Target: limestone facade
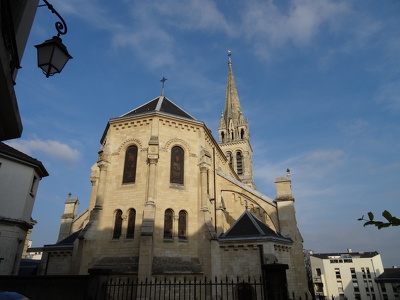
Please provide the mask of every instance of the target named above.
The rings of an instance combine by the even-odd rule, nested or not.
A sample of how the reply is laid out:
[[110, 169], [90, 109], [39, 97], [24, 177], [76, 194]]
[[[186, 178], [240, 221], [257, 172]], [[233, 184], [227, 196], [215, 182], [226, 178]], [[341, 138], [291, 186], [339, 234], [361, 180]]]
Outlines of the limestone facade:
[[[91, 175], [92, 193], [88, 210], [79, 216], [74, 216], [75, 202], [67, 200], [58, 243], [44, 247], [44, 253], [55, 256], [49, 260], [57, 264], [55, 253], [61, 249], [70, 249], [71, 257], [69, 268], [64, 274], [86, 274], [90, 268], [110, 268], [114, 274], [132, 275], [142, 278], [160, 275], [173, 277], [205, 275], [210, 278], [217, 276], [261, 276], [264, 265], [279, 264], [288, 266], [286, 273], [288, 291], [303, 295], [307, 292], [306, 274], [302, 250], [302, 239], [296, 224], [294, 201], [290, 186], [290, 174], [277, 178], [278, 196], [274, 199], [266, 196], [256, 190], [253, 181], [250, 138], [247, 121], [243, 117], [234, 82], [231, 63], [229, 61], [227, 98], [235, 94], [235, 105], [225, 109], [225, 115], [231, 115], [228, 129], [222, 119], [219, 127], [220, 143], [216, 141], [205, 124], [184, 111], [166, 97], [162, 95], [121, 116], [109, 121], [102, 137], [97, 162], [93, 165]], [[227, 153], [234, 153], [241, 150], [243, 170], [237, 174], [237, 159], [234, 166]], [[43, 260], [41, 275], [55, 269]], [[222, 132], [234, 139], [221, 140]]]

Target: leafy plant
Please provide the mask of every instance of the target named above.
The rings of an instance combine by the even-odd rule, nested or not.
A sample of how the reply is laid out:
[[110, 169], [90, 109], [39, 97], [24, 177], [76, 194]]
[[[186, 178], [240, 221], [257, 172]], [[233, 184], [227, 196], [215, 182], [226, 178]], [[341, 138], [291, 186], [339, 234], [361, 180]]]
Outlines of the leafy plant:
[[372, 212], [368, 212], [368, 219], [364, 219], [364, 214], [360, 219], [359, 217], [358, 221], [366, 221], [363, 225], [364, 227], [369, 225], [373, 225], [377, 227], [379, 229], [388, 227], [393, 226], [400, 226], [400, 219], [397, 218], [391, 215], [390, 211], [385, 210], [382, 214], [382, 216], [388, 221], [375, 221], [375, 217], [373, 213]]

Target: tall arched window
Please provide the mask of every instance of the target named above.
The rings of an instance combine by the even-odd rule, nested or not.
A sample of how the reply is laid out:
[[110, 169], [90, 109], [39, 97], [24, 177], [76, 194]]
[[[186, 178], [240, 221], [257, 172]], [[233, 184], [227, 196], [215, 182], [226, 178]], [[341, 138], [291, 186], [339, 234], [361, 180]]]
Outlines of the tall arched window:
[[174, 146], [171, 151], [170, 182], [171, 183], [183, 184], [184, 182], [184, 152], [182, 148], [178, 146]]
[[225, 133], [223, 130], [221, 133], [221, 142], [225, 142]]
[[122, 212], [121, 210], [117, 210], [115, 213], [114, 228], [113, 235], [113, 239], [119, 239], [121, 235], [122, 227]]
[[181, 210], [179, 213], [178, 224], [178, 238], [181, 240], [186, 240], [187, 238], [187, 213], [185, 210]]
[[239, 150], [236, 154], [236, 158], [237, 174], [239, 175], [243, 175], [243, 159], [242, 154]]
[[232, 153], [228, 152], [226, 155], [227, 158], [230, 166], [232, 167], [233, 166], [232, 162], [233, 164]]
[[126, 238], [134, 238], [135, 225], [136, 213], [135, 209], [130, 209], [128, 213], [128, 222], [127, 229]]
[[165, 211], [164, 222], [164, 236], [163, 234], [164, 239], [172, 239], [173, 235], [173, 211], [172, 209], [168, 209]]
[[123, 177], [123, 183], [133, 183], [135, 182], [136, 174], [136, 170], [137, 158], [138, 150], [137, 146], [133, 145], [134, 146], [129, 146], [126, 151], [125, 158], [124, 168]]

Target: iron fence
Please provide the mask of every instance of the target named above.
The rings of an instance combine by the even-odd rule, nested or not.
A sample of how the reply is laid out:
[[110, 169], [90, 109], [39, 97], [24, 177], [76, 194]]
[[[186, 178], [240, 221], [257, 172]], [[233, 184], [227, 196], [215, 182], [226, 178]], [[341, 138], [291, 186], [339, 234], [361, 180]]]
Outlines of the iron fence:
[[109, 280], [107, 284], [107, 300], [135, 300], [139, 299], [170, 300], [185, 300], [183, 299], [207, 300], [216, 299], [221, 300], [225, 299], [228, 300], [265, 300], [266, 298], [264, 289], [261, 278], [257, 279], [253, 278], [239, 279], [241, 278], [230, 279], [227, 277], [223, 279], [218, 279], [210, 280], [205, 277], [199, 280], [195, 278], [189, 280], [185, 278], [181, 280], [164, 278], [160, 280], [156, 278], [148, 279], [141, 281], [137, 279], [121, 278], [114, 278]]

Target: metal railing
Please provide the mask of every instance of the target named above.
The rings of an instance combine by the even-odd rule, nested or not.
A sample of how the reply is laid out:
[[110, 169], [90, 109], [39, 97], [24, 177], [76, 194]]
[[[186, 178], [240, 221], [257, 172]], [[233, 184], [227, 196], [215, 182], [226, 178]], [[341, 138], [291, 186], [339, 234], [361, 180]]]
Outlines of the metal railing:
[[162, 280], [156, 278], [148, 279], [141, 281], [137, 279], [121, 278], [110, 279], [107, 284], [107, 300], [132, 300], [140, 299], [169, 300], [194, 299], [198, 300], [207, 299], [211, 299], [260, 300], [266, 299], [265, 293], [261, 278], [250, 278], [242, 279], [238, 278], [232, 279], [229, 278], [209, 280], [205, 277], [199, 280], [195, 278], [189, 280], [185, 279], [180, 280], [163, 278]]

